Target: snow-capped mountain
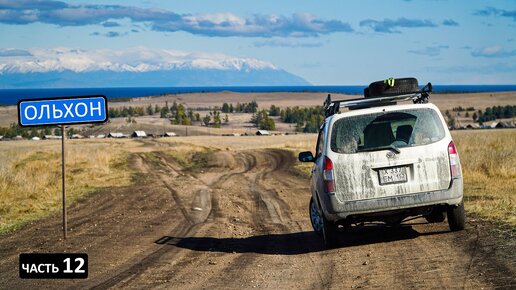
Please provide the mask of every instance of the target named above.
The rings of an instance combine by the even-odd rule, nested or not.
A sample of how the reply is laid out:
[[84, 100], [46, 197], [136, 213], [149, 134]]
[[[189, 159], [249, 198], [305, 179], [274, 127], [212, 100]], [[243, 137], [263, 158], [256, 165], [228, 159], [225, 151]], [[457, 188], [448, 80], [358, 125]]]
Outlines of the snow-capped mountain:
[[137, 47], [119, 50], [103, 49], [85, 50], [81, 49], [61, 48], [45, 49], [37, 48], [25, 50], [15, 49], [0, 49], [0, 88], [39, 87], [72, 87], [85, 86], [89, 87], [104, 86], [177, 86], [246, 85], [307, 85], [306, 81], [281, 69], [269, 62], [251, 58], [239, 58], [223, 54], [193, 53], [171, 50]]

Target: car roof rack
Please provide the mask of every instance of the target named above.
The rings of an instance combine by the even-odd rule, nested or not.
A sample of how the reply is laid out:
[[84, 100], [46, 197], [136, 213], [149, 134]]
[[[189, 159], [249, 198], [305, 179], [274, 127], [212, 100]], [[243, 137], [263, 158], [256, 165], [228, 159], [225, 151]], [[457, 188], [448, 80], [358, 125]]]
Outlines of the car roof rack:
[[348, 100], [331, 100], [331, 96], [329, 93], [323, 105], [326, 117], [339, 113], [340, 108], [347, 108], [351, 110], [361, 109], [380, 106], [393, 105], [400, 101], [407, 101], [411, 100], [415, 103], [428, 103], [429, 96], [432, 91], [432, 84], [430, 82], [419, 91], [404, 94], [394, 95], [386, 95], [378, 97], [352, 99]]

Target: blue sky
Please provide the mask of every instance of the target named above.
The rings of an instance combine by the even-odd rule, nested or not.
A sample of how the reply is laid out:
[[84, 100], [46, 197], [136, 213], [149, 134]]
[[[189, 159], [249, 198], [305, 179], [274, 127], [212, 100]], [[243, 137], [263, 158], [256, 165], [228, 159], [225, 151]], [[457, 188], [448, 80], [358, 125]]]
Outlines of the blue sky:
[[26, 0], [10, 1], [0, 0], [0, 59], [19, 54], [28, 49], [61, 47], [83, 49], [105, 49], [116, 50], [141, 46], [150, 48], [169, 49], [195, 53], [221, 53], [238, 57], [254, 58], [270, 62], [317, 85], [363, 85], [375, 80], [391, 77], [416, 76], [422, 83], [429, 81], [438, 84], [516, 84], [516, 0], [472, 1], [433, 0], [391, 1], [306, 1], [298, 0], [224, 1], [220, 0], [160, 1], [151, 0], [137, 1], [104, 1], [92, 0], [76, 1]]

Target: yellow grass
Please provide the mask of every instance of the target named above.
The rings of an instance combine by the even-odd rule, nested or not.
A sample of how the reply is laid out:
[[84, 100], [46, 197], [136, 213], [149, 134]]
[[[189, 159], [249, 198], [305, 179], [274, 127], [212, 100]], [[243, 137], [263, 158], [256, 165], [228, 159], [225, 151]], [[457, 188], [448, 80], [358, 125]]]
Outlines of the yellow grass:
[[482, 217], [494, 220], [498, 220], [516, 226], [516, 130], [512, 129], [502, 130], [462, 131], [457, 131], [452, 134], [458, 149], [463, 171], [465, 190], [465, 204], [467, 211], [475, 213]]
[[[61, 206], [61, 164], [60, 143], [51, 141], [41, 142], [25, 142], [2, 142], [0, 153], [0, 223], [0, 233], [11, 231], [30, 221], [42, 217], [58, 210]], [[124, 155], [118, 151], [115, 144], [108, 144], [84, 142], [80, 143], [67, 145], [66, 163], [67, 169], [67, 199], [71, 203], [79, 197], [102, 188], [114, 186], [121, 186], [129, 183], [130, 176]]]

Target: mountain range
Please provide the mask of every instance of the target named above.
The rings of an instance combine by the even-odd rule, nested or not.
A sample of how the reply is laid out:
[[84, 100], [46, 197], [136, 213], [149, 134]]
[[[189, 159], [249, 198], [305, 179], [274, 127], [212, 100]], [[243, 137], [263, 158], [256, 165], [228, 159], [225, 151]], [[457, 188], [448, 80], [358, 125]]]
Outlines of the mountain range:
[[252, 58], [240, 58], [223, 54], [189, 53], [174, 50], [152, 49], [141, 47], [120, 50], [102, 49], [89, 50], [65, 48], [43, 49], [0, 49], [0, 89], [19, 88], [60, 88], [83, 87], [114, 87], [159, 86], [276, 86], [311, 85], [307, 81], [268, 62]]

